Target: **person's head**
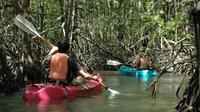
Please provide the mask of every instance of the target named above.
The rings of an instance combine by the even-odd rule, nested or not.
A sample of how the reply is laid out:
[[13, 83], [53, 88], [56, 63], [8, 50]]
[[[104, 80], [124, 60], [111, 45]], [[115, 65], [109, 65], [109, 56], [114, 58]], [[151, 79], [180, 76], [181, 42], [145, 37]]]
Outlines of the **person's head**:
[[58, 51], [61, 53], [66, 53], [69, 49], [69, 43], [66, 43], [68, 42], [64, 40], [60, 40], [60, 42], [59, 40], [57, 44], [58, 48]]
[[139, 56], [139, 58], [145, 58], [144, 54], [140, 53]]

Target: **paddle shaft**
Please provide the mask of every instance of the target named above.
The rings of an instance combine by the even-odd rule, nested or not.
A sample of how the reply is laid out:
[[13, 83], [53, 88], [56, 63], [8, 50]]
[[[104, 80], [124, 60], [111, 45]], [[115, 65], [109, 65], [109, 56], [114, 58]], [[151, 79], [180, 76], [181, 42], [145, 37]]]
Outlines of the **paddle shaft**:
[[52, 47], [53, 49], [53, 44], [48, 40], [40, 36], [39, 39], [44, 42], [49, 46], [47, 47], [51, 49]]
[[103, 82], [99, 82], [99, 84], [100, 84], [107, 90], [109, 87], [104, 84]]

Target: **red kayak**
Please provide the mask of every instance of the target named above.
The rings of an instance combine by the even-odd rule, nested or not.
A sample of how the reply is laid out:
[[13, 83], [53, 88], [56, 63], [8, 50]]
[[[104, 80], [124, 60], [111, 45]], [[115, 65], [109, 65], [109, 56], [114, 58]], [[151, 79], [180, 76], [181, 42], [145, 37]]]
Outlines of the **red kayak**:
[[[103, 87], [102, 86], [99, 82], [92, 80], [88, 80], [86, 83], [79, 86], [57, 86], [53, 85], [37, 84], [32, 85], [32, 84], [26, 86], [25, 90], [23, 94], [23, 99], [27, 101], [33, 101], [50, 100], [60, 100], [67, 99], [71, 100], [75, 98], [85, 96], [97, 94], [102, 92], [103, 91]], [[100, 76], [99, 78], [101, 78]]]

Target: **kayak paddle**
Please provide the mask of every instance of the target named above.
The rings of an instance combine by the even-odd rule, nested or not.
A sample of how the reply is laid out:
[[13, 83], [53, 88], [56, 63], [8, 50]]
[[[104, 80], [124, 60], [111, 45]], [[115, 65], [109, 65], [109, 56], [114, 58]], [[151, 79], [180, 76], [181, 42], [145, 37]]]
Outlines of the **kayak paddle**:
[[39, 37], [40, 40], [45, 42], [46, 43], [47, 43], [49, 48], [52, 48], [53, 46], [50, 42], [50, 41], [42, 37], [36, 30], [36, 29], [31, 22], [30, 22], [21, 15], [19, 14], [15, 17], [14, 22], [16, 26], [17, 26], [25, 32], [29, 34], [35, 35], [35, 36]]
[[104, 84], [103, 82], [97, 82], [100, 84], [107, 90], [109, 87]]
[[118, 66], [119, 65], [123, 65], [131, 67], [134, 67], [130, 64], [127, 64], [123, 63], [113, 60], [107, 60], [107, 65]]
[[123, 63], [113, 60], [107, 60], [107, 65], [117, 66], [122, 64]]
[[113, 90], [111, 89], [102, 82], [98, 82], [107, 90], [108, 90], [113, 94], [119, 94], [121, 93], [115, 90]]

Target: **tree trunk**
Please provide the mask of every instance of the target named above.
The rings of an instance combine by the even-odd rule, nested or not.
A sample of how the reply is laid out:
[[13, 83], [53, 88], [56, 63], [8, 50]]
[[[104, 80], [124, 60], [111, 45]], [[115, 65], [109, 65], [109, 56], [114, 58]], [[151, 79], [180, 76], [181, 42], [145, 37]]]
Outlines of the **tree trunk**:
[[196, 60], [197, 66], [195, 67], [195, 71], [192, 76], [189, 82], [189, 84], [185, 90], [184, 95], [183, 93], [183, 98], [178, 104], [176, 107], [179, 111], [182, 111], [187, 110], [191, 112], [199, 112], [200, 100], [200, 1], [199, 4], [193, 9], [191, 13], [191, 17], [192, 17], [195, 30], [195, 37], [196, 55]]

